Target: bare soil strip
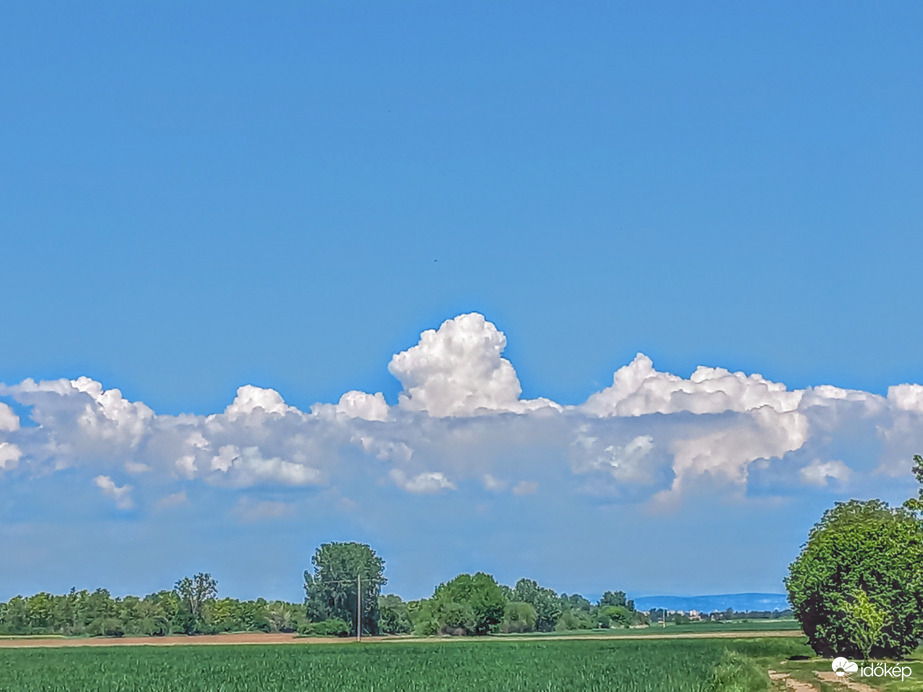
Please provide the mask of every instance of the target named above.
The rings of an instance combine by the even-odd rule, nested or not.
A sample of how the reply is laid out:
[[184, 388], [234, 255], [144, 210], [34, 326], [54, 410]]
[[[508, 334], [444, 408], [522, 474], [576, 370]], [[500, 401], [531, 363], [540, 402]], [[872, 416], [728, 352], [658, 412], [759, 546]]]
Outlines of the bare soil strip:
[[784, 683], [786, 689], [792, 692], [818, 692], [818, 689], [809, 683], [794, 679], [787, 673], [782, 673], [771, 670], [768, 672], [770, 679], [775, 682], [778, 681]]
[[831, 670], [826, 672], [816, 672], [815, 675], [825, 682], [842, 685], [855, 692], [879, 692], [876, 689], [864, 683], [851, 680], [846, 677], [839, 677]]
[[[284, 633], [236, 633], [230, 634], [186, 636], [101, 638], [21, 638], [0, 639], [0, 648], [47, 648], [101, 646], [173, 646], [196, 645], [254, 645], [285, 644], [346, 644], [355, 642], [354, 638], [303, 637]], [[510, 636], [491, 637], [492, 640], [521, 641], [597, 640], [688, 639], [791, 637], [802, 636], [801, 632], [792, 630], [764, 631], [631, 635], [563, 635], [550, 637]], [[362, 637], [363, 642], [393, 643], [429, 641], [453, 641], [461, 638], [423, 638], [392, 636]]]

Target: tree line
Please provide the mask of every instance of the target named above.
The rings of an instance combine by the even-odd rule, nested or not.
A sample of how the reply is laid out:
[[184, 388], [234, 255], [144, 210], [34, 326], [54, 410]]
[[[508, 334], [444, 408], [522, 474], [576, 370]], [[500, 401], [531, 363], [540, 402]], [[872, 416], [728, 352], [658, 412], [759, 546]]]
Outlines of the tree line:
[[17, 596], [0, 605], [0, 634], [17, 635], [58, 634], [68, 636], [161, 636], [173, 634], [208, 634], [239, 631], [294, 632], [307, 622], [304, 605], [261, 599], [245, 601], [229, 598], [217, 598], [217, 583], [208, 573], [178, 581], [173, 590], [165, 590], [142, 597], [135, 596], [113, 597], [108, 590], [100, 588], [93, 591], [71, 589], [68, 594], [58, 595], [43, 592], [27, 597]]
[[178, 580], [173, 588], [144, 596], [113, 597], [107, 589], [83, 590], [57, 595], [43, 592], [27, 597], [17, 596], [0, 605], [0, 634], [15, 635], [58, 634], [68, 636], [163, 636], [173, 634], [215, 634], [229, 632], [284, 632], [326, 636], [344, 636], [360, 634], [473, 635], [611, 628], [647, 624], [647, 618], [622, 591], [607, 591], [595, 604], [578, 594], [560, 594], [529, 579], [521, 579], [512, 587], [500, 584], [488, 573], [462, 574], [436, 587], [431, 597], [407, 602], [393, 594], [382, 595], [381, 589], [386, 583], [383, 560], [366, 544], [346, 542], [320, 545], [312, 560], [314, 572], [305, 572], [305, 601], [300, 603], [261, 599], [247, 601], [218, 597], [217, 581], [207, 572]]
[[436, 587], [432, 597], [405, 602], [397, 595], [381, 595], [381, 589], [387, 581], [384, 575], [384, 562], [367, 544], [349, 543], [326, 543], [318, 548], [312, 559], [314, 571], [305, 571], [306, 613], [311, 622], [305, 630], [319, 634], [354, 634], [479, 635], [495, 633], [543, 632], [632, 626], [647, 623], [647, 616], [637, 610], [623, 591], [607, 591], [595, 605], [579, 594], [560, 594], [529, 579], [521, 579], [512, 587], [499, 584], [491, 575], [482, 572], [460, 575]]

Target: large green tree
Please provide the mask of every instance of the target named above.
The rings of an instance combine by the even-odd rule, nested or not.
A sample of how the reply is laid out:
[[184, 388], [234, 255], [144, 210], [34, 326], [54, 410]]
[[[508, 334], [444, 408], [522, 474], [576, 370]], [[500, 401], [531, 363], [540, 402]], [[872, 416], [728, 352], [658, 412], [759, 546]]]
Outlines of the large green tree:
[[500, 626], [500, 631], [504, 633], [517, 633], [530, 632], [535, 630], [537, 617], [535, 608], [530, 603], [512, 601], [507, 604], [505, 609], [504, 618]]
[[536, 616], [535, 628], [539, 631], [548, 632], [553, 631], [555, 626], [563, 611], [561, 600], [554, 590], [541, 586], [534, 580], [522, 578], [513, 587], [511, 600], [529, 604], [534, 608]]
[[357, 611], [360, 607], [358, 602], [361, 588], [361, 617], [358, 625], [363, 633], [378, 634], [379, 610], [378, 598], [382, 587], [387, 581], [383, 574], [386, 563], [367, 545], [354, 542], [335, 542], [321, 545], [312, 558], [313, 572], [305, 571], [304, 575], [307, 612], [308, 618], [316, 622], [332, 619], [340, 619], [349, 623], [352, 631], [357, 632]]
[[380, 596], [378, 601], [379, 609], [379, 630], [385, 634], [402, 634], [411, 632], [412, 626], [408, 613], [408, 606], [399, 596], [392, 594]]
[[174, 590], [181, 604], [180, 623], [181, 628], [189, 634], [202, 631], [204, 622], [203, 611], [205, 605], [217, 597], [217, 581], [208, 573], [198, 573], [191, 577], [186, 577], [176, 582]]
[[473, 575], [462, 574], [447, 582], [439, 585], [431, 598], [424, 601], [412, 611], [415, 629], [420, 634], [484, 635], [496, 630], [503, 619], [507, 603], [507, 599], [502, 589], [491, 575], [479, 572]]
[[793, 610], [816, 653], [825, 656], [848, 656], [901, 657], [913, 650], [923, 632], [923, 525], [907, 509], [896, 509], [879, 500], [862, 501], [852, 500], [829, 509], [813, 528], [800, 554], [791, 565], [785, 583]]

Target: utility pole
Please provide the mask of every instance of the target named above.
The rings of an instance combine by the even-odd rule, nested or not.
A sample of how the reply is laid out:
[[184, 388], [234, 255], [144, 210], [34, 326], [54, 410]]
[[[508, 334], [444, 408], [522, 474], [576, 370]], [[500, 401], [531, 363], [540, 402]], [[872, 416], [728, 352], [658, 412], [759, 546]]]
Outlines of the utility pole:
[[357, 641], [361, 641], [361, 573], [357, 573], [357, 617], [356, 621], [357, 625]]

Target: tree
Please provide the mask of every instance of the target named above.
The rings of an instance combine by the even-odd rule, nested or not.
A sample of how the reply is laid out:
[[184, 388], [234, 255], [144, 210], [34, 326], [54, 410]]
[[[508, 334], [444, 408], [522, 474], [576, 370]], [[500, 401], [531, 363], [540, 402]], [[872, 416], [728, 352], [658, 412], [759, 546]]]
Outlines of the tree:
[[[915, 648], [923, 628], [923, 526], [907, 509], [893, 509], [880, 500], [860, 501], [852, 500], [829, 509], [813, 528], [800, 554], [790, 566], [785, 583], [794, 615], [799, 620], [812, 648], [820, 655], [855, 657], [872, 655], [893, 658], [904, 656]], [[884, 614], [884, 623], [878, 628], [875, 613]], [[871, 644], [864, 639], [878, 631]]]
[[625, 605], [605, 605], [598, 608], [598, 618], [601, 622], [605, 622], [607, 626], [612, 628], [619, 627], [629, 628], [634, 620], [634, 612]]
[[[316, 551], [312, 559], [314, 574], [309, 571], [304, 572], [307, 615], [309, 619], [316, 622], [331, 619], [340, 619], [349, 623], [353, 632], [377, 634], [379, 617], [378, 600], [382, 586], [388, 582], [383, 575], [385, 563], [368, 545], [354, 542], [324, 543]], [[358, 631], [356, 619], [360, 580], [361, 584], [361, 617]]]
[[436, 588], [432, 597], [410, 611], [416, 632], [420, 634], [483, 635], [495, 630], [503, 618], [507, 601], [502, 589], [491, 575], [479, 572], [474, 575], [462, 574]]
[[198, 573], [191, 578], [187, 576], [175, 583], [174, 590], [180, 600], [181, 608], [181, 616], [185, 616], [181, 624], [183, 629], [189, 634], [200, 631], [203, 623], [203, 609], [206, 603], [213, 600], [217, 597], [217, 581], [208, 573]]
[[590, 612], [592, 608], [592, 605], [588, 599], [579, 594], [570, 594], [562, 593], [559, 599], [563, 610], [582, 610]]
[[923, 456], [919, 455], [913, 455], [913, 465], [912, 470], [920, 486], [917, 497], [908, 499], [903, 506], [909, 511], [917, 513], [923, 512]]
[[536, 625], [537, 617], [535, 608], [529, 603], [513, 601], [508, 603], [505, 609], [504, 618], [500, 626], [501, 632], [508, 633], [515, 633], [530, 632], [536, 630]]
[[399, 596], [391, 594], [379, 597], [379, 630], [386, 634], [402, 634], [411, 632], [412, 628], [411, 622], [408, 613], [408, 607]]
[[513, 590], [512, 600], [532, 605], [536, 614], [535, 628], [539, 631], [548, 632], [553, 630], [562, 613], [561, 600], [554, 590], [540, 586], [535, 580], [527, 579], [520, 579], [516, 584]]
[[555, 631], [586, 630], [597, 628], [597, 623], [589, 611], [580, 609], [571, 609], [563, 612], [554, 626]]
[[[615, 606], [615, 607], [622, 606], [628, 606], [628, 603], [625, 592], [621, 591], [606, 591], [602, 596], [598, 604], [600, 607]], [[631, 606], [633, 609], [633, 602]]]

